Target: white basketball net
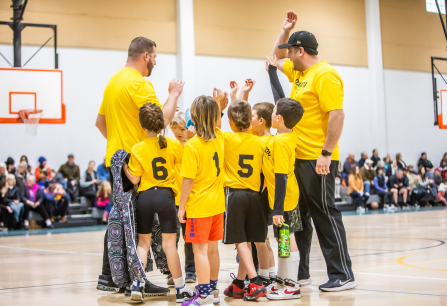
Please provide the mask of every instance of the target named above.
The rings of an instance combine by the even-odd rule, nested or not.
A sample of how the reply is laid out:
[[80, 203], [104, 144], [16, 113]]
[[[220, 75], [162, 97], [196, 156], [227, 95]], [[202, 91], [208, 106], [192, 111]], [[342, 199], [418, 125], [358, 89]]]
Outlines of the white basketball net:
[[25, 132], [33, 136], [36, 136], [37, 128], [40, 119], [43, 115], [43, 113], [42, 112], [38, 113], [33, 113], [29, 111], [25, 110], [26, 111], [20, 111], [19, 114], [25, 125]]

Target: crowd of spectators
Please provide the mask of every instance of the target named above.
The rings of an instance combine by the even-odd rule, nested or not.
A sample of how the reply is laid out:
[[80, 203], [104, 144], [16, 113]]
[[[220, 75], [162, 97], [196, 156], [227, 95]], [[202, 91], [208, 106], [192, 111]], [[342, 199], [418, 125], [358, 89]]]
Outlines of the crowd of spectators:
[[424, 151], [415, 166], [408, 164], [403, 160], [401, 152], [397, 154], [393, 161], [388, 153], [385, 158], [380, 159], [378, 150], [374, 149], [370, 158], [366, 152], [362, 152], [359, 161], [355, 161], [355, 154], [349, 154], [342, 166], [340, 164], [339, 174], [336, 186], [336, 197], [340, 197], [340, 187], [344, 186], [348, 187], [348, 195], [350, 196], [358, 211], [363, 211], [371, 194], [377, 194], [380, 199], [379, 208], [420, 206], [447, 205], [447, 198], [446, 194], [447, 186], [447, 153], [444, 154], [438, 167], [435, 167], [429, 159]]
[[87, 170], [81, 173], [79, 166], [74, 163], [74, 154], [69, 154], [67, 162], [60, 166], [57, 172], [49, 167], [45, 157], [39, 157], [37, 166], [34, 170], [25, 155], [21, 157], [17, 166], [14, 159], [9, 156], [5, 162], [0, 162], [0, 229], [6, 228], [11, 229], [28, 229], [30, 210], [40, 215], [48, 228], [54, 228], [53, 222], [67, 222], [69, 204], [79, 202], [79, 197], [85, 197], [89, 206], [94, 206], [104, 211], [102, 220], [106, 223], [111, 207], [111, 195], [110, 174], [104, 162], [95, 169], [95, 162], [90, 160]]

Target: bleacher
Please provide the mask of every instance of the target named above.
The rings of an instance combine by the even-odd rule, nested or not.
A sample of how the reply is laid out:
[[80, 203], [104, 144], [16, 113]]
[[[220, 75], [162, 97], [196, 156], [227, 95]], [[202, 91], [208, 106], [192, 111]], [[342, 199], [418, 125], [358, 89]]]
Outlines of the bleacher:
[[[341, 202], [336, 200], [335, 204], [340, 210], [341, 211], [355, 211], [356, 209], [355, 204], [352, 203], [352, 199], [348, 194], [348, 188], [346, 187], [341, 187], [340, 194], [341, 198]], [[379, 196], [375, 194], [371, 194], [366, 204], [370, 204], [373, 202], [380, 202], [380, 200]]]

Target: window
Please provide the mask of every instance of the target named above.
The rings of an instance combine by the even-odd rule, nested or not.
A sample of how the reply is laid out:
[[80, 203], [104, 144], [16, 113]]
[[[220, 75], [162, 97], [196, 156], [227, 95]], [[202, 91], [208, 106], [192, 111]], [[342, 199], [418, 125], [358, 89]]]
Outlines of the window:
[[[438, 13], [437, 5], [435, 0], [426, 0], [426, 8], [427, 12]], [[438, 0], [438, 4], [441, 12], [443, 14], [445, 14], [445, 0]]]

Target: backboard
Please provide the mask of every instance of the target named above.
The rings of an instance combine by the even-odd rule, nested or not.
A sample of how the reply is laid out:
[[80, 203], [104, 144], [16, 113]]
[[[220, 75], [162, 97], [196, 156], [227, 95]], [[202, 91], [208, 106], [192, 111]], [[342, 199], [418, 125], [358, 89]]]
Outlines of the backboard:
[[62, 74], [62, 70], [44, 70], [16, 68], [0, 68], [0, 123], [23, 123], [18, 111], [26, 109], [42, 110], [42, 116], [38, 124], [64, 124], [66, 120], [65, 107], [63, 103]]
[[440, 129], [447, 129], [447, 90], [440, 90], [440, 108], [438, 116], [438, 125]]

